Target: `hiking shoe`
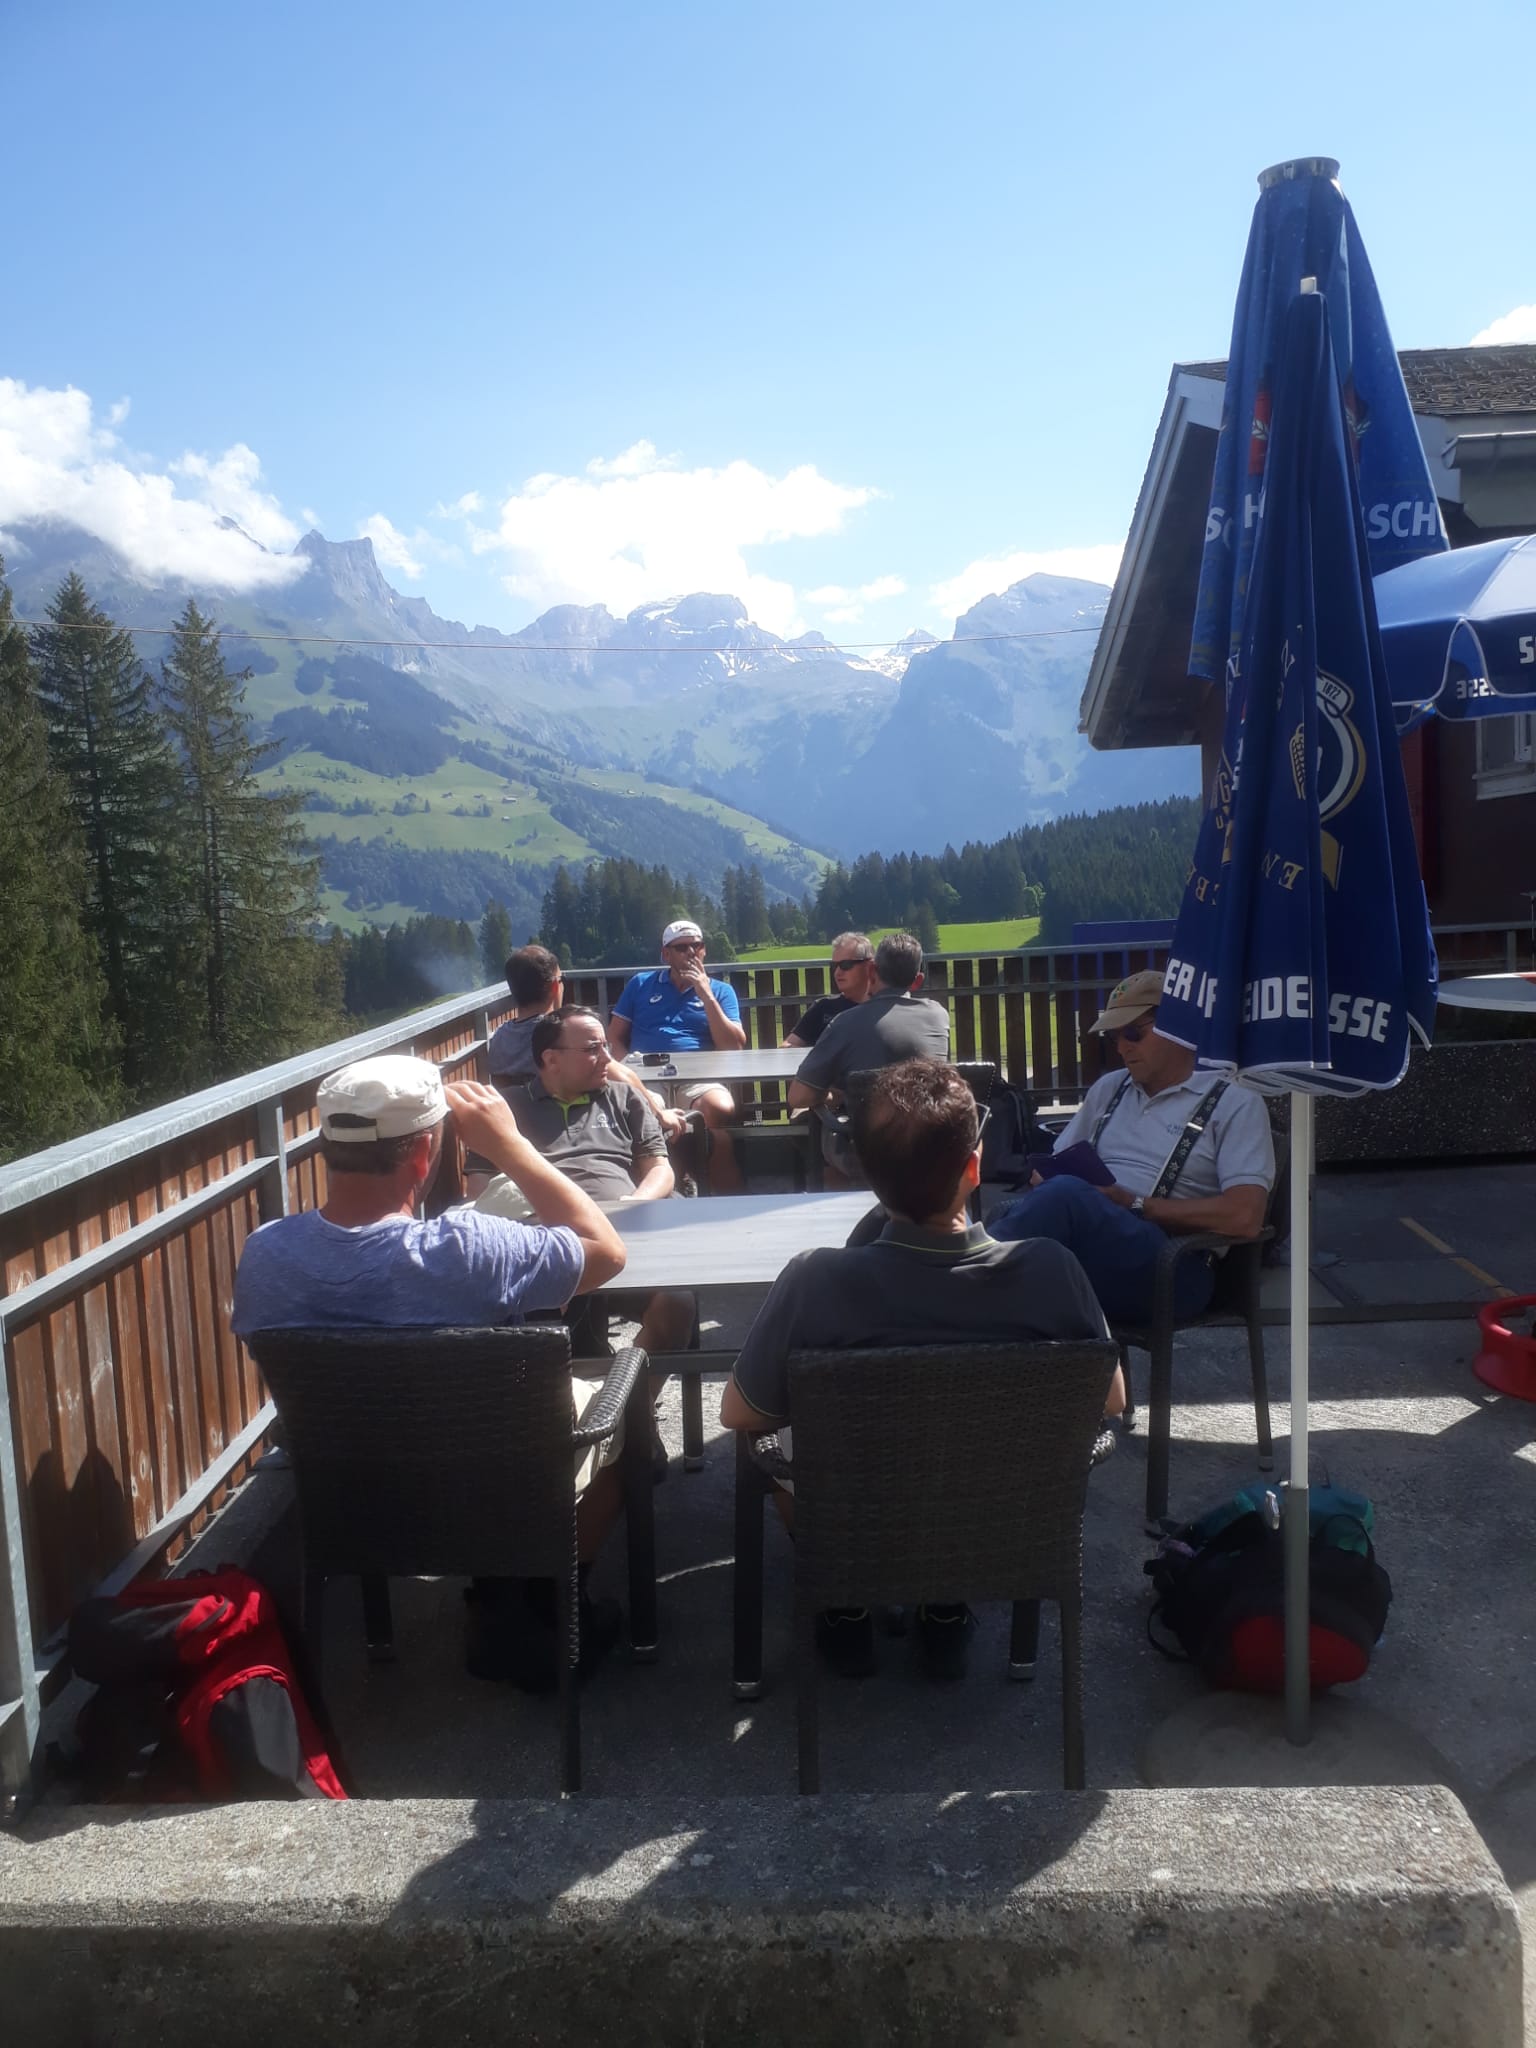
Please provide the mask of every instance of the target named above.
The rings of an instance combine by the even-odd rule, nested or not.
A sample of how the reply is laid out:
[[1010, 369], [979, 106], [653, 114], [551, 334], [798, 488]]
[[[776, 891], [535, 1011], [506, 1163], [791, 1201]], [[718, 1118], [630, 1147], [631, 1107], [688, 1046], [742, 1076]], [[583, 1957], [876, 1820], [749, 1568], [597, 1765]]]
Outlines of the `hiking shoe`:
[[871, 1675], [876, 1667], [873, 1620], [868, 1608], [839, 1608], [820, 1611], [815, 1617], [815, 1638], [818, 1651], [830, 1669], [840, 1676], [857, 1679]]
[[974, 1615], [964, 1603], [930, 1604], [918, 1608], [916, 1639], [925, 1669], [932, 1679], [948, 1682], [963, 1678], [966, 1671], [968, 1642], [976, 1627]]

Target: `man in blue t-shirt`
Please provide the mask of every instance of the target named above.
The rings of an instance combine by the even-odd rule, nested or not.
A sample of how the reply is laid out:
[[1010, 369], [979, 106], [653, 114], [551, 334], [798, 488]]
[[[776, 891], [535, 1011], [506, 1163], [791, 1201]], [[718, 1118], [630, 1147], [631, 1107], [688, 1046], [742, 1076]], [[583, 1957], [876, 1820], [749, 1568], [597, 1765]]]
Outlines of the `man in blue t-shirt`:
[[[629, 1054], [740, 1050], [747, 1042], [736, 995], [728, 983], [710, 978], [705, 963], [705, 945], [701, 928], [689, 919], [669, 922], [662, 935], [663, 969], [634, 976], [624, 989], [609, 1019], [609, 1038], [614, 1057], [622, 1059]], [[684, 1100], [700, 1111], [711, 1135], [710, 1186], [715, 1193], [741, 1193], [744, 1185], [728, 1131], [736, 1106], [727, 1088], [703, 1082], [684, 1089]]]
[[[258, 1351], [261, 1331], [309, 1327], [496, 1326], [538, 1310], [560, 1310], [573, 1296], [593, 1291], [625, 1267], [624, 1243], [607, 1215], [524, 1138], [500, 1092], [479, 1082], [443, 1082], [433, 1063], [403, 1054], [353, 1062], [322, 1081], [316, 1095], [328, 1189], [323, 1206], [266, 1223], [247, 1239], [237, 1271], [230, 1325]], [[529, 1581], [531, 1607], [509, 1615], [507, 1587], [485, 1581], [471, 1610], [470, 1669], [478, 1675], [508, 1677], [539, 1691], [553, 1680], [556, 1652], [552, 1581]], [[460, 1209], [429, 1219], [416, 1213], [438, 1170], [449, 1111], [462, 1141], [516, 1181], [536, 1219], [531, 1224]], [[578, 1531], [582, 1561], [591, 1560], [616, 1518], [622, 1497], [613, 1464], [595, 1470], [590, 1453], [577, 1464]], [[596, 1655], [618, 1635], [619, 1616], [613, 1603], [593, 1609], [583, 1598], [583, 1639]], [[577, 1393], [589, 1404], [598, 1390], [578, 1382]]]

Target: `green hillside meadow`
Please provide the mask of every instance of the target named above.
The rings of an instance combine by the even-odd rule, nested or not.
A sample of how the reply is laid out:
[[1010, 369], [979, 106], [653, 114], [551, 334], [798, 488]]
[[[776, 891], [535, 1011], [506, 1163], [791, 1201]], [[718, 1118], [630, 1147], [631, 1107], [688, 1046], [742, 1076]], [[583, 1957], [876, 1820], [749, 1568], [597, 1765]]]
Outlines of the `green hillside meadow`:
[[[1034, 917], [939, 925], [940, 951], [947, 953], [982, 954], [1011, 951], [1030, 943], [1037, 937], [1041, 919]], [[763, 963], [820, 957], [825, 949], [819, 947], [768, 945], [741, 951], [737, 957], [742, 963]], [[885, 933], [876, 929], [868, 935], [877, 942]]]

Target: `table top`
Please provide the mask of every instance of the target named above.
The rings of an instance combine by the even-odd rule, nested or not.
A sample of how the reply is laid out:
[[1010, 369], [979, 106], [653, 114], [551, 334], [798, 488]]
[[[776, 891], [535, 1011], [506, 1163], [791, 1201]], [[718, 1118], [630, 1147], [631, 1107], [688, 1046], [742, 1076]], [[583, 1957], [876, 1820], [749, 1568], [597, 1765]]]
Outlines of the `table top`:
[[625, 1062], [647, 1083], [673, 1086], [687, 1083], [748, 1081], [765, 1082], [793, 1079], [807, 1051], [804, 1047], [682, 1052], [672, 1055], [669, 1063], [677, 1068], [676, 1075], [666, 1073], [662, 1067], [647, 1067], [633, 1060]]
[[710, 1197], [613, 1204], [606, 1210], [625, 1241], [628, 1260], [625, 1270], [600, 1291], [616, 1292], [770, 1285], [794, 1255], [804, 1250], [843, 1245], [856, 1223], [871, 1209], [875, 1198], [866, 1191], [850, 1193], [792, 1193]]
[[1536, 1006], [1536, 973], [1498, 973], [1457, 978], [1441, 984], [1438, 990], [1438, 1002], [1449, 1006], [1515, 1012], [1522, 1012]]

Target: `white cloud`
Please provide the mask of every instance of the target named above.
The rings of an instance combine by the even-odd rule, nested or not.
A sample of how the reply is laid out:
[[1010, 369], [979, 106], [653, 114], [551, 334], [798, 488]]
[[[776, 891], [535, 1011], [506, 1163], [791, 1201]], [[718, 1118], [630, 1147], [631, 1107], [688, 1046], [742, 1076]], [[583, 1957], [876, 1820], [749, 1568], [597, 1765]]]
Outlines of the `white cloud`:
[[450, 503], [440, 502], [433, 507], [432, 516], [439, 519], [468, 518], [483, 509], [483, 500], [479, 491], [469, 490]]
[[865, 604], [895, 598], [905, 593], [907, 585], [903, 577], [887, 574], [855, 588], [836, 585], [822, 586], [805, 594], [805, 602], [823, 611], [826, 621], [836, 624], [855, 624], [863, 620]]
[[384, 514], [373, 514], [359, 525], [359, 537], [369, 538], [380, 563], [410, 579], [419, 579], [423, 573], [423, 565], [412, 550], [412, 543]]
[[291, 549], [299, 537], [299, 529], [282, 511], [277, 499], [259, 489], [262, 468], [255, 452], [239, 442], [214, 460], [191, 452], [169, 465], [173, 474], [188, 478], [201, 487], [201, 496], [219, 516], [234, 519], [251, 537], [270, 549]]
[[657, 455], [653, 445], [642, 440], [612, 459], [596, 458], [582, 475], [538, 474], [500, 504], [494, 527], [470, 527], [472, 549], [507, 556], [506, 589], [542, 610], [557, 602], [602, 602], [619, 615], [663, 596], [705, 590], [739, 596], [752, 619], [781, 634], [801, 630], [794, 586], [750, 568], [746, 551], [784, 541], [822, 537], [840, 530], [848, 514], [871, 501], [873, 490], [836, 484], [807, 463], [776, 477], [744, 461], [689, 470]]
[[1472, 346], [1521, 344], [1536, 343], [1536, 304], [1515, 307], [1472, 337]]
[[385, 514], [374, 513], [360, 523], [357, 534], [371, 540], [380, 564], [410, 580], [418, 580], [424, 575], [424, 561], [428, 559], [457, 562], [462, 560], [461, 551], [454, 544], [445, 542], [419, 526], [408, 534], [397, 528]]
[[[303, 561], [265, 549], [291, 545], [299, 536], [274, 497], [260, 489], [260, 463], [243, 443], [214, 458], [190, 452], [161, 472], [124, 452], [111, 428], [126, 416], [127, 400], [110, 408], [107, 427], [95, 423], [90, 396], [72, 387], [57, 391], [0, 377], [0, 526], [52, 523], [77, 526], [109, 546], [146, 580], [177, 579], [204, 586], [246, 591], [283, 585], [303, 569]], [[179, 487], [178, 478], [193, 486], [190, 495]]]
[[1123, 551], [1123, 542], [1043, 551], [1023, 551], [976, 560], [953, 577], [934, 586], [929, 596], [933, 609], [947, 619], [962, 614], [986, 596], [1001, 592], [1027, 576], [1040, 573], [1113, 585]]

